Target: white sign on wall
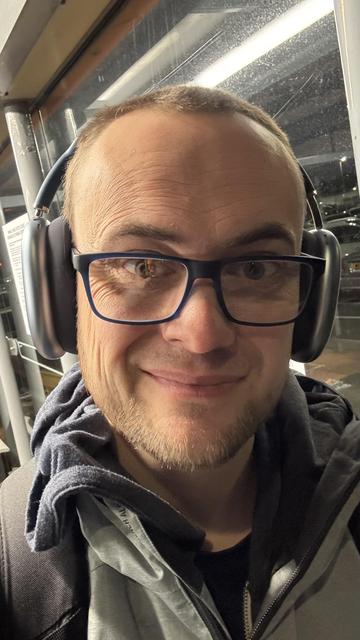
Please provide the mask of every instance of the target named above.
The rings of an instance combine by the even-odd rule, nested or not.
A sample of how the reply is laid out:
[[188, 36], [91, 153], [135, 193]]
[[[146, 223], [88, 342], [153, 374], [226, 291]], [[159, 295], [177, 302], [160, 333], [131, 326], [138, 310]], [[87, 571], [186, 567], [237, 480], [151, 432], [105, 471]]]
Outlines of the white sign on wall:
[[26, 225], [29, 221], [28, 215], [24, 214], [7, 223], [2, 227], [4, 235], [12, 271], [14, 281], [24, 321], [26, 333], [30, 335], [30, 330], [26, 310], [22, 271], [21, 246], [23, 230]]

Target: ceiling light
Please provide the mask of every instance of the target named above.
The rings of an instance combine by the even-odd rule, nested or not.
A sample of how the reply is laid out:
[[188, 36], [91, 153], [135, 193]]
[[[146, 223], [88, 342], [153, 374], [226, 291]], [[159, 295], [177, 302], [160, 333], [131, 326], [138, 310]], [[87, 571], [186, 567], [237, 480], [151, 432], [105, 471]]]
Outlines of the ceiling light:
[[294, 6], [251, 36], [240, 45], [233, 49], [194, 78], [192, 84], [208, 87], [213, 87], [219, 84], [237, 72], [285, 42], [292, 37], [306, 29], [326, 15], [333, 11], [333, 0], [305, 0]]
[[95, 102], [90, 105], [89, 109], [97, 108], [106, 103], [107, 105], [116, 104], [131, 96], [144, 91], [144, 87], [150, 88], [156, 77], [162, 77], [170, 67], [173, 72], [178, 62], [179, 53], [193, 49], [201, 39], [214, 36], [226, 17], [226, 10], [209, 13], [190, 13], [186, 16], [172, 29], [141, 57], [99, 96]]

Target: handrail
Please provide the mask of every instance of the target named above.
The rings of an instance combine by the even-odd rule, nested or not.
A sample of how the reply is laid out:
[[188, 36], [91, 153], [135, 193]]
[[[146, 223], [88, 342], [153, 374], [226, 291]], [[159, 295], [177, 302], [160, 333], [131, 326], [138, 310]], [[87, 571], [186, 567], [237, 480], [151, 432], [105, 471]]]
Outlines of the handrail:
[[8, 344], [9, 344], [10, 354], [15, 356], [18, 355], [23, 359], [44, 369], [56, 374], [60, 377], [62, 377], [63, 373], [36, 360], [32, 359], [25, 355], [21, 350], [22, 347], [26, 347], [30, 349], [36, 350], [36, 348], [32, 345], [19, 340], [15, 338], [7, 338]]

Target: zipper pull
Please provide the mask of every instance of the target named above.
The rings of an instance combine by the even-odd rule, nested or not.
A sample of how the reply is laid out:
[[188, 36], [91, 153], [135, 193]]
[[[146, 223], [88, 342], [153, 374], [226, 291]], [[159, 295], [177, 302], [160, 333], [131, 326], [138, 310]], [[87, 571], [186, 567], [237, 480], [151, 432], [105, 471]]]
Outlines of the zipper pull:
[[244, 632], [245, 640], [250, 640], [251, 636], [252, 628], [252, 623], [251, 600], [251, 595], [249, 589], [249, 582], [246, 582], [244, 589], [243, 596], [243, 610]]

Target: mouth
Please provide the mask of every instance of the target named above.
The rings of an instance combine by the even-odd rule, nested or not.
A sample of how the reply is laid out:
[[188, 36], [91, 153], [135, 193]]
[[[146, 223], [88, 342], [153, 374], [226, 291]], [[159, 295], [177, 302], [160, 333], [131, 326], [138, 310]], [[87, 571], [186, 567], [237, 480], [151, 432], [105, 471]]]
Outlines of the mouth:
[[143, 372], [154, 382], [166, 391], [179, 396], [196, 397], [198, 398], [203, 397], [207, 398], [214, 397], [218, 397], [230, 392], [237, 386], [244, 376], [224, 375], [196, 375], [175, 371], [153, 370], [148, 370]]

